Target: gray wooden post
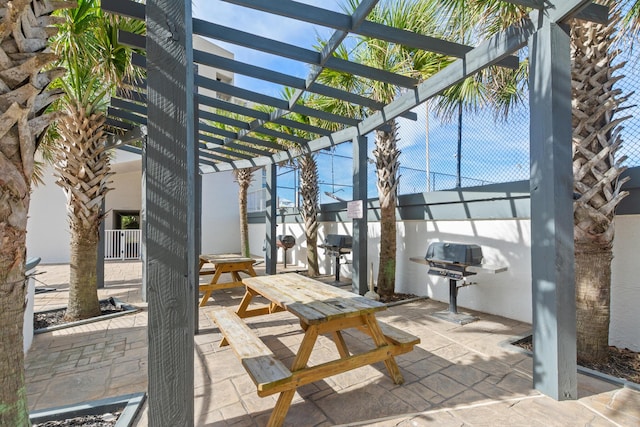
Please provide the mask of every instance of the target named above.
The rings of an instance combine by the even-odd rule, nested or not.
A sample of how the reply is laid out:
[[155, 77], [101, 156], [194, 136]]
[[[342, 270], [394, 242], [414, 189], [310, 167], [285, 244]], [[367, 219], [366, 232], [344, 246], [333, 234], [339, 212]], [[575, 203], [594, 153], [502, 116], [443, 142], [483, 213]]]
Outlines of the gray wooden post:
[[148, 364], [149, 426], [194, 426], [194, 299], [196, 275], [195, 219], [196, 213], [195, 192], [196, 162], [194, 142], [193, 64], [191, 0], [150, 0], [146, 2], [147, 54], [148, 137], [146, 155], [146, 218], [147, 280], [149, 321], [148, 328]]
[[104, 278], [105, 271], [105, 267], [104, 263], [105, 259], [105, 225], [104, 221], [105, 203], [105, 199], [103, 198], [100, 209], [100, 214], [102, 217], [99, 228], [99, 236], [97, 252], [96, 276], [97, 288], [100, 289], [104, 288], [105, 284]]
[[265, 254], [265, 273], [269, 275], [276, 274], [277, 248], [275, 244], [277, 220], [277, 166], [274, 164], [266, 166], [266, 175], [267, 193], [265, 227], [266, 231]]
[[558, 400], [577, 399], [577, 388], [575, 294], [572, 193], [573, 189], [571, 135], [572, 134], [570, 40], [566, 30], [556, 24], [545, 23], [529, 40], [530, 64], [530, 138], [531, 236], [534, 360], [534, 387], [545, 394]]
[[142, 139], [141, 160], [141, 205], [140, 216], [141, 238], [141, 251], [140, 255], [142, 264], [141, 285], [141, 298], [143, 302], [148, 302], [147, 275], [147, 267], [148, 263], [147, 258], [147, 213], [146, 184], [147, 180], [146, 178], [147, 160], [146, 162], [147, 142], [148, 138], [146, 136]]
[[353, 233], [352, 252], [352, 292], [364, 295], [368, 290], [367, 245], [368, 224], [367, 213], [367, 201], [368, 197], [367, 186], [367, 137], [361, 136], [353, 139], [353, 201], [361, 201], [363, 210], [362, 218], [352, 220]]

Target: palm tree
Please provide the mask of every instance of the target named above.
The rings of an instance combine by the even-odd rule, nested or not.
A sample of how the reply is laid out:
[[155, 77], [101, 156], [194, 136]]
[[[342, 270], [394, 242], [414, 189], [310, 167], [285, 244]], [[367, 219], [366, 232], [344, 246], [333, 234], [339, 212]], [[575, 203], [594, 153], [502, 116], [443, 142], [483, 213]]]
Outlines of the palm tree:
[[309, 277], [315, 277], [319, 275], [317, 238], [318, 236], [318, 222], [317, 218], [318, 212], [319, 200], [318, 169], [316, 160], [314, 155], [309, 153], [305, 153], [297, 158], [300, 171], [300, 191], [302, 198], [302, 205], [300, 211], [301, 216], [305, 223], [305, 235], [307, 246], [307, 259], [308, 273]]
[[241, 255], [245, 257], [251, 257], [249, 241], [247, 206], [248, 189], [253, 179], [253, 174], [259, 168], [243, 168], [241, 169], [235, 169], [233, 172], [235, 179], [239, 186], [239, 194], [238, 198], [240, 219]]
[[[378, 292], [382, 297], [392, 295], [395, 290], [396, 252], [396, 212], [399, 160], [400, 152], [397, 147], [397, 122], [391, 119], [384, 128], [375, 131], [375, 148], [373, 152], [376, 168], [381, 220], [379, 266], [377, 280]], [[376, 39], [360, 37], [351, 53], [342, 48], [336, 51], [337, 56], [391, 72], [423, 78], [433, 74], [451, 60], [438, 54], [405, 48], [399, 45]], [[393, 0], [375, 8], [368, 18], [372, 21], [418, 33], [433, 35], [438, 33], [435, 18], [436, 8], [428, 1]], [[318, 79], [323, 83], [367, 96], [383, 104], [391, 102], [399, 93], [399, 89], [395, 86], [377, 81], [371, 81], [332, 70], [325, 69]], [[363, 118], [371, 111], [350, 104], [314, 97], [313, 102], [319, 107], [346, 115]], [[347, 3], [346, 11], [354, 11], [358, 3], [352, 0]]]
[[[619, 22], [618, 1], [603, 1], [614, 10], [607, 25], [574, 20], [571, 27], [573, 146], [574, 191], [577, 198], [574, 204], [574, 230], [577, 315], [577, 345], [578, 359], [588, 361], [603, 360], [607, 355], [610, 305], [611, 267], [615, 208], [628, 193], [621, 191], [621, 185], [626, 181], [619, 178], [624, 169], [621, 164], [625, 159], [615, 157], [622, 141], [619, 126], [627, 117], [617, 117], [622, 105], [627, 100], [613, 85], [623, 77], [615, 74], [623, 67], [624, 63], [614, 64], [617, 53], [612, 47]], [[465, 7], [469, 17], [466, 25], [481, 34], [491, 34], [512, 24], [527, 14], [528, 10], [519, 6], [509, 5], [493, 0], [464, 1], [460, 0], [445, 0], [442, 9], [443, 13], [457, 13]], [[627, 16], [627, 23], [637, 22], [638, 6], [637, 0]], [[508, 111], [509, 103], [502, 111]]]
[[25, 282], [26, 228], [30, 197], [30, 187], [34, 166], [34, 154], [44, 130], [58, 115], [45, 113], [46, 108], [62, 93], [57, 90], [48, 90], [49, 83], [65, 71], [48, 67], [55, 59], [55, 55], [46, 51], [48, 38], [57, 32], [53, 25], [58, 21], [50, 15], [56, 8], [73, 7], [73, 3], [32, 0], [10, 1], [2, 0], [0, 4], [3, 13], [0, 21], [1, 49], [3, 59], [0, 63], [0, 80], [2, 84], [0, 134], [0, 215], [0, 325], [0, 426], [18, 426], [29, 425], [29, 417], [24, 380], [23, 323], [26, 289]]
[[77, 8], [64, 11], [60, 14], [64, 21], [58, 35], [53, 41], [53, 49], [60, 57], [59, 65], [66, 67], [70, 73], [60, 83], [66, 94], [56, 105], [63, 114], [57, 124], [55, 169], [58, 178], [57, 182], [66, 194], [71, 234], [69, 300], [65, 318], [69, 320], [75, 320], [97, 316], [100, 312], [97, 290], [96, 264], [99, 239], [99, 227], [103, 217], [101, 206], [107, 192], [110, 174], [109, 147], [105, 142], [106, 136], [104, 127], [106, 106], [111, 92], [127, 77], [135, 80], [139, 72], [131, 64], [131, 49], [117, 43], [118, 28], [139, 34], [144, 33], [144, 22], [103, 14], [98, 0], [79, 0]]
[[628, 118], [617, 114], [628, 97], [613, 87], [624, 76], [616, 75], [625, 63], [614, 64], [618, 51], [611, 48], [621, 14], [615, 12], [607, 26], [586, 21], [571, 27], [572, 62], [572, 126], [574, 189], [577, 199], [574, 203], [574, 228], [577, 322], [577, 350], [579, 359], [591, 362], [603, 361], [608, 357], [609, 337], [611, 272], [615, 209], [628, 193], [620, 188], [629, 178], [620, 179], [620, 175], [627, 168], [620, 165], [627, 157], [618, 157], [616, 153], [622, 142], [620, 124]]

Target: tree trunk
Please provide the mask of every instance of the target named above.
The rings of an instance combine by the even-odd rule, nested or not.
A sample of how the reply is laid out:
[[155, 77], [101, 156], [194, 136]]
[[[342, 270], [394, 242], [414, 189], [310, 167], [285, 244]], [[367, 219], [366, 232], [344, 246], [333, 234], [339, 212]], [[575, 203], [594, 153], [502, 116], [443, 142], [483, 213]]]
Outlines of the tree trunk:
[[239, 206], [241, 247], [241, 255], [245, 257], [251, 257], [250, 245], [249, 243], [248, 220], [248, 211], [247, 206], [248, 200], [248, 189], [253, 179], [254, 168], [246, 168], [234, 170], [234, 174], [239, 187], [239, 194], [238, 198]]
[[105, 118], [104, 113], [92, 112], [90, 107], [71, 103], [66, 106], [66, 114], [58, 121], [58, 130], [61, 137], [56, 152], [55, 168], [58, 177], [57, 184], [62, 187], [67, 197], [67, 207], [69, 215], [71, 238], [70, 254], [71, 258], [69, 292], [69, 299], [65, 320], [79, 320], [100, 315], [100, 310], [97, 289], [96, 269], [97, 263], [97, 249], [99, 242], [99, 229], [103, 216], [100, 209], [106, 193], [110, 190], [107, 186], [111, 175], [108, 150], [104, 143], [105, 137], [103, 129]]
[[304, 154], [299, 157], [298, 161], [300, 166], [300, 190], [303, 200], [301, 214], [305, 223], [305, 233], [307, 249], [307, 258], [308, 274], [311, 278], [319, 276], [318, 257], [317, 238], [318, 224], [317, 220], [319, 196], [318, 175], [317, 163], [314, 157], [310, 154]]
[[41, 113], [61, 95], [61, 91], [47, 91], [48, 84], [62, 73], [59, 69], [40, 72], [56, 58], [50, 53], [46, 53], [47, 39], [57, 31], [49, 25], [55, 24], [55, 19], [49, 16], [55, 8], [71, 7], [71, 3], [21, 0], [8, 1], [0, 0], [0, 83], [3, 101], [0, 106], [0, 426], [30, 426], [24, 376], [23, 326], [26, 289], [25, 282], [26, 228], [30, 196], [30, 183], [33, 171], [36, 142], [56, 115]]
[[578, 332], [577, 339], [577, 344], [579, 360], [586, 361], [597, 361], [606, 359], [608, 352], [608, 344], [610, 313], [610, 289], [612, 249], [586, 243], [576, 243], [575, 250], [576, 257], [575, 274], [581, 279], [576, 281], [577, 327]]
[[627, 98], [612, 86], [624, 76], [613, 76], [625, 63], [612, 65], [618, 52], [612, 48], [613, 37], [620, 14], [615, 14], [608, 25], [577, 21], [571, 28], [572, 54], [572, 106], [574, 191], [577, 197], [574, 203], [574, 233], [577, 317], [577, 351], [579, 360], [590, 361], [604, 361], [608, 354], [612, 249], [614, 236], [614, 222], [615, 208], [628, 193], [620, 189], [625, 180], [618, 179], [625, 168], [619, 165], [626, 158], [616, 159], [616, 153], [622, 142], [619, 124], [628, 117], [614, 117]]
[[[83, 228], [81, 224], [72, 224], [71, 228], [70, 257], [70, 283], [69, 294], [68, 305], [65, 318], [69, 320], [77, 320], [95, 317], [101, 314], [97, 290], [97, 252], [99, 240], [97, 230], [90, 228]], [[95, 220], [98, 225], [100, 220]], [[125, 244], [124, 240], [121, 244]]]
[[396, 223], [396, 206], [399, 164], [398, 159], [400, 152], [397, 148], [397, 126], [396, 121], [388, 123], [391, 127], [391, 132], [376, 131], [376, 147], [373, 152], [376, 160], [377, 176], [377, 184], [381, 215], [380, 255], [377, 281], [378, 293], [382, 296], [391, 296], [395, 291], [396, 251], [397, 242]]
[[[30, 198], [27, 184], [28, 180], [13, 163], [10, 167], [16, 172], [15, 183], [10, 183], [6, 189], [4, 184], [0, 196], [0, 365], [0, 426], [22, 426], [29, 425], [26, 392], [24, 381], [23, 324], [26, 291], [25, 282], [25, 249], [27, 214]], [[4, 181], [6, 172], [4, 163], [0, 175], [0, 183]], [[3, 152], [0, 152], [1, 164], [6, 158]]]

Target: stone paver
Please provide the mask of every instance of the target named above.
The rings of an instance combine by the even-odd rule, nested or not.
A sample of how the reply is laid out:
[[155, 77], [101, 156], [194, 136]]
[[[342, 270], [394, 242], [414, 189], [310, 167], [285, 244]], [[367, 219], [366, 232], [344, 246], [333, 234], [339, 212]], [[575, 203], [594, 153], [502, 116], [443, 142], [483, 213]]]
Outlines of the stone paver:
[[[427, 299], [391, 307], [380, 316], [384, 321], [420, 336], [422, 341], [413, 352], [397, 357], [398, 363], [405, 378], [404, 385], [392, 384], [382, 363], [344, 373], [300, 388], [295, 396], [284, 425], [321, 427], [334, 425], [399, 426], [629, 426], [640, 425], [640, 393], [630, 389], [617, 387], [589, 377], [579, 376], [579, 401], [556, 402], [532, 389], [532, 360], [524, 354], [507, 350], [499, 343], [530, 330], [530, 325], [478, 312], [480, 321], [464, 326], [444, 322], [428, 315], [446, 308], [446, 304]], [[26, 376], [29, 407], [34, 410], [147, 390], [147, 305], [141, 301], [141, 262], [113, 262], [106, 265], [106, 288], [99, 291], [100, 297], [114, 296], [140, 308], [139, 312], [114, 319], [37, 335], [26, 359]], [[222, 336], [204, 313], [216, 306], [236, 307], [242, 295], [242, 288], [217, 292], [199, 313], [200, 333], [195, 336], [194, 369], [194, 405], [196, 426], [264, 426], [275, 403], [276, 396], [258, 397], [254, 386], [230, 347], [218, 347]], [[301, 333], [297, 320], [285, 312], [268, 318], [247, 319], [276, 355], [289, 364], [300, 342]], [[41, 265], [37, 286], [51, 287], [56, 291], [36, 295], [36, 310], [66, 306], [68, 294], [68, 265]], [[320, 363], [335, 353], [335, 346], [328, 337], [320, 337], [310, 363]], [[356, 349], [365, 345], [362, 334], [355, 332], [344, 334], [349, 347]], [[137, 426], [147, 426], [146, 407], [137, 421]]]

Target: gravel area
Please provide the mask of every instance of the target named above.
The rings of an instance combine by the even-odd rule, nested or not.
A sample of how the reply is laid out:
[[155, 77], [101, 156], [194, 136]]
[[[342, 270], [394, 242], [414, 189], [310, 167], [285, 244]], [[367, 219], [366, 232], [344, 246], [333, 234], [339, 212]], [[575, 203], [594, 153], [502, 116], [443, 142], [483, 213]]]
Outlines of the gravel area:
[[[47, 328], [52, 326], [56, 326], [67, 322], [64, 318], [66, 311], [65, 307], [58, 310], [53, 310], [44, 312], [34, 313], [34, 330]], [[100, 302], [101, 315], [105, 315], [120, 312], [125, 310], [116, 306], [114, 301], [111, 297], [107, 300]]]
[[114, 412], [107, 413], [100, 415], [89, 415], [54, 421], [48, 421], [41, 423], [33, 424], [33, 427], [114, 427], [120, 415], [121, 415], [121, 411], [116, 411]]

